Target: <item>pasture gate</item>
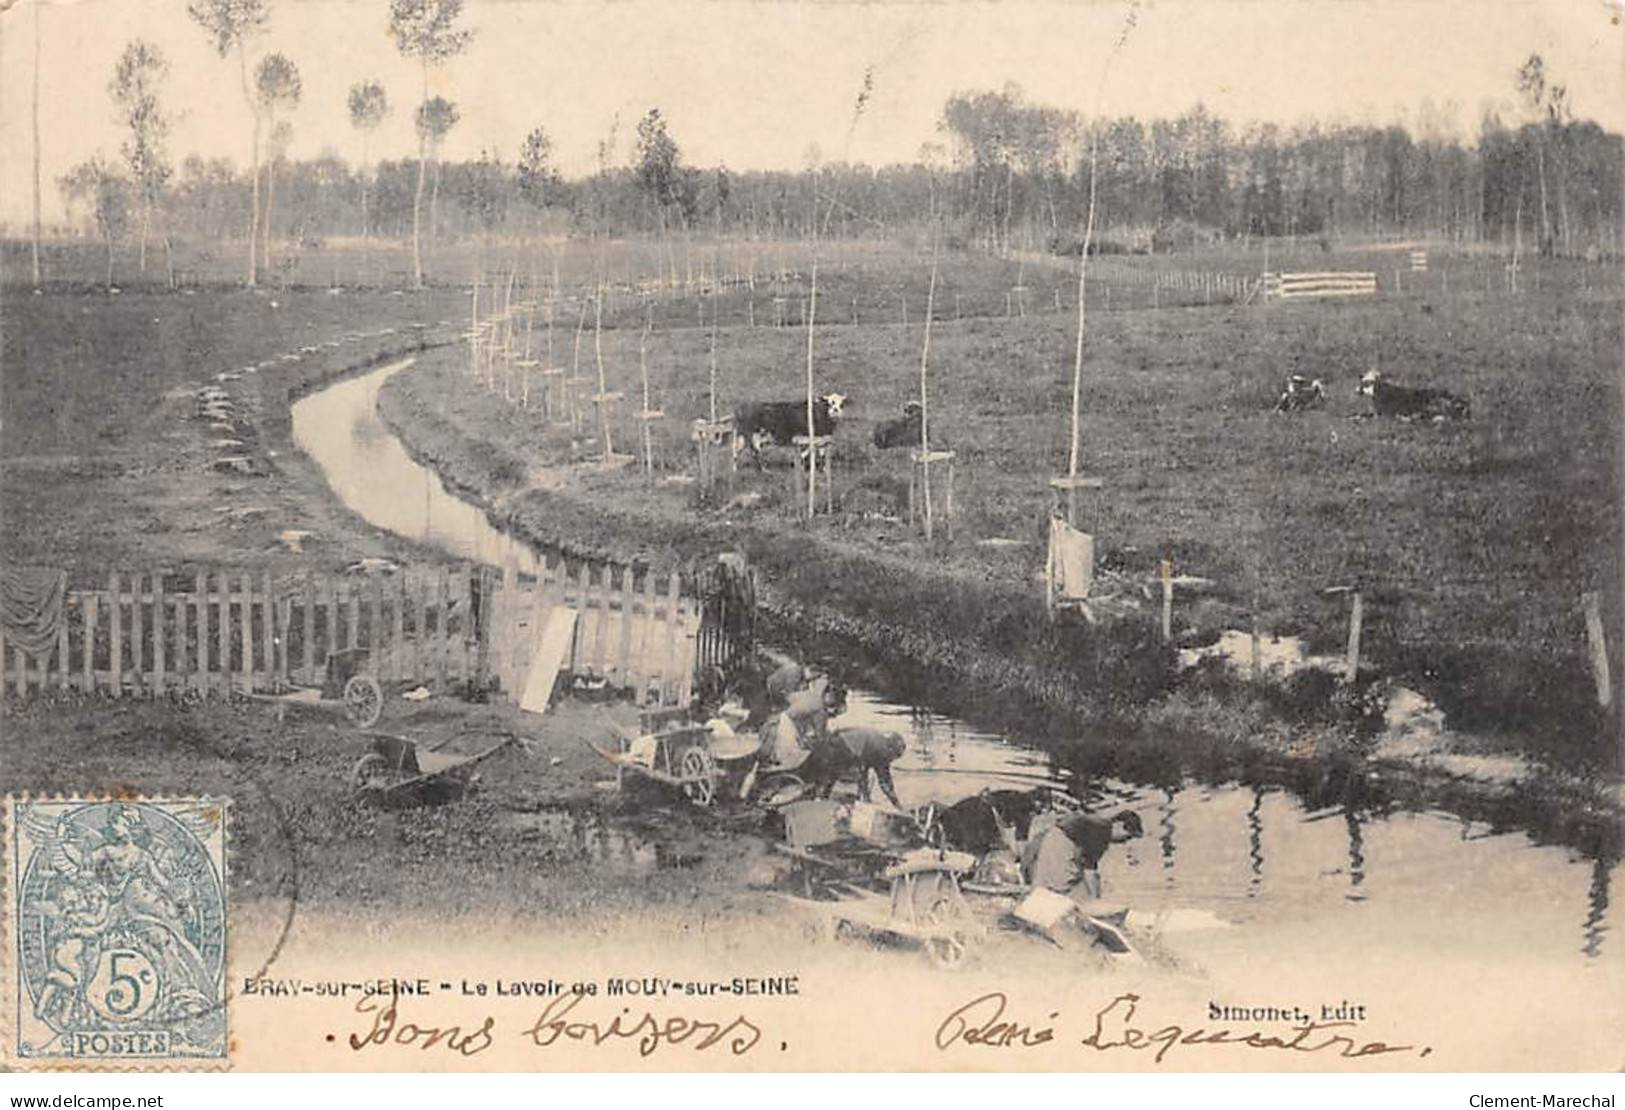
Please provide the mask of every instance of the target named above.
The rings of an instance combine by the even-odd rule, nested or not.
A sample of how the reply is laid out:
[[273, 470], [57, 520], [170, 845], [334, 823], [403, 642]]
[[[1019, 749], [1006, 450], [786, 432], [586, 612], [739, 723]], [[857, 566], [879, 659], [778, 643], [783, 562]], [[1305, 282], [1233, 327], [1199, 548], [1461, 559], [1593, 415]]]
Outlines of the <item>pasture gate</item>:
[[1263, 278], [1265, 299], [1292, 299], [1346, 296], [1374, 295], [1377, 291], [1376, 273], [1372, 272], [1334, 271], [1311, 273], [1264, 273]]

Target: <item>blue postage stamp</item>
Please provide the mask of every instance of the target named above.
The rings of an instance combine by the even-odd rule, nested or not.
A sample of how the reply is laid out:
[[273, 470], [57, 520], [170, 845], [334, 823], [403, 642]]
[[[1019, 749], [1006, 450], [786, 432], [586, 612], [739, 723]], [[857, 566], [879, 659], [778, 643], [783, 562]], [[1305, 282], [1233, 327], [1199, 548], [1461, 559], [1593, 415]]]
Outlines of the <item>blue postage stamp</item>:
[[19, 1062], [126, 1064], [225, 1059], [227, 1052], [226, 975], [225, 804], [196, 798], [175, 800], [13, 800], [10, 809], [7, 890], [15, 993], [14, 1051]]

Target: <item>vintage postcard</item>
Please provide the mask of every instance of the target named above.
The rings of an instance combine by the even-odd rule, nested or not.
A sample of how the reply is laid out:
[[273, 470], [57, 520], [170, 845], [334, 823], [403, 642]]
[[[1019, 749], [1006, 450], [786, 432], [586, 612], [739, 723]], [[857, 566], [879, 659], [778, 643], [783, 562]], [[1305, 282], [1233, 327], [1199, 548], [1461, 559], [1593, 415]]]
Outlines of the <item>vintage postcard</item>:
[[0, 1069], [106, 1071], [1614, 1071], [1625, 1065], [1625, 953], [1618, 937], [1622, 788], [1622, 219], [1625, 11], [1601, 0], [1103, 0], [1085, 3], [503, 0], [0, 0], [0, 796]]

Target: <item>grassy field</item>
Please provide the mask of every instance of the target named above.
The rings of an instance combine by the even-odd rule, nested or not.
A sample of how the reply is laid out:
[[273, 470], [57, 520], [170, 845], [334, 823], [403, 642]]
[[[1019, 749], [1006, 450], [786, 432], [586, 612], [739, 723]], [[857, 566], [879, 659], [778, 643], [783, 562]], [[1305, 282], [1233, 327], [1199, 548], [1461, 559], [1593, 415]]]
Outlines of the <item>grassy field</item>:
[[[1181, 600], [1175, 620], [1195, 637], [1249, 624], [1255, 604], [1266, 631], [1303, 634], [1316, 649], [1338, 650], [1346, 629], [1346, 601], [1322, 591], [1356, 584], [1366, 593], [1366, 658], [1437, 697], [1458, 727], [1503, 733], [1518, 747], [1608, 757], [1590, 701], [1579, 600], [1583, 590], [1602, 590], [1611, 628], [1618, 628], [1619, 291], [1598, 268], [1546, 262], [1537, 294], [1527, 268], [1519, 296], [1508, 294], [1497, 258], [1435, 256], [1428, 275], [1402, 275], [1406, 291], [1339, 303], [1134, 307], [1139, 284], [1103, 281], [1087, 350], [1083, 431], [1084, 469], [1107, 482], [1084, 510], [1108, 563], [1143, 583], [1166, 555], [1180, 571], [1216, 581], [1207, 598]], [[922, 325], [835, 323], [817, 333], [817, 387], [850, 396], [837, 459], [838, 513], [814, 529], [829, 550], [859, 550], [1006, 598], [1037, 598], [1047, 477], [1065, 469], [1074, 317], [1055, 313], [939, 321], [932, 330], [931, 385], [935, 435], [958, 451], [959, 534], [929, 550], [896, 519], [908, 475], [904, 458], [869, 447], [870, 429], [916, 392]], [[396, 380], [408, 433], [435, 428], [418, 446], [444, 463], [451, 455], [435, 437], [487, 445], [461, 479], [491, 496], [516, 493], [538, 462], [571, 458], [570, 437], [493, 393], [469, 389], [465, 356], [450, 350]], [[782, 458], [778, 470], [740, 474], [738, 491], [763, 495], [749, 512], [694, 514], [687, 486], [649, 483], [634, 472], [578, 475], [576, 491], [650, 519], [784, 527], [791, 481]], [[652, 405], [665, 410], [660, 449], [670, 473], [692, 467], [686, 424], [707, 410], [708, 328], [656, 328], [648, 342]], [[796, 328], [723, 326], [717, 342], [722, 409], [739, 399], [797, 398], [803, 381], [806, 333]], [[1358, 420], [1357, 378], [1375, 366], [1397, 381], [1447, 387], [1472, 400], [1471, 422], [1439, 426]], [[639, 399], [637, 332], [613, 327], [602, 338], [608, 385]], [[938, 302], [996, 293], [1007, 269], [955, 259], [944, 267]], [[1326, 411], [1287, 417], [1269, 411], [1287, 373], [1322, 377], [1332, 397]], [[891, 600], [808, 567], [808, 579], [856, 611], [892, 609]], [[915, 605], [916, 624], [948, 636], [967, 616]], [[1253, 256], [1213, 255], [1190, 261], [1196, 271], [1240, 272]], [[1335, 256], [1330, 264], [1371, 266], [1372, 253]], [[888, 278], [894, 287], [922, 281], [925, 266]], [[614, 430], [620, 450], [637, 443], [629, 421]], [[1136, 262], [1113, 259], [1100, 268], [1107, 279]], [[590, 330], [582, 367], [593, 369]]]
[[[115, 295], [54, 290], [38, 296], [9, 292], [0, 351], [6, 380], [0, 402], [0, 505], [5, 523], [0, 549], [8, 560], [59, 567], [98, 580], [114, 567], [182, 564], [190, 560], [250, 567], [285, 555], [275, 536], [286, 527], [316, 531], [313, 553], [326, 562], [380, 553], [393, 544], [333, 505], [319, 475], [287, 441], [289, 393], [340, 369], [420, 344], [415, 325], [445, 319], [461, 298], [445, 291], [399, 296], [366, 292], [128, 292]], [[229, 395], [236, 414], [234, 429], [222, 432], [200, 418], [193, 389], [218, 383]], [[254, 476], [219, 473], [211, 465], [225, 450], [210, 445], [221, 438], [236, 439], [260, 472]]]
[[[1318, 650], [1341, 647], [1347, 603], [1321, 591], [1356, 584], [1366, 592], [1366, 658], [1439, 698], [1460, 727], [1504, 733], [1513, 746], [1598, 752], [1577, 602], [1583, 590], [1602, 589], [1610, 627], [1617, 627], [1619, 280], [1604, 267], [1527, 260], [1514, 297], [1498, 255], [1434, 251], [1427, 274], [1391, 273], [1402, 249], [1272, 245], [1271, 269], [1371, 268], [1385, 291], [1374, 299], [1315, 305], [1234, 303], [1190, 275], [1256, 276], [1264, 253], [1227, 247], [1164, 258], [1094, 258], [1084, 399], [1083, 468], [1107, 483], [1083, 508], [1109, 566], [1142, 585], [1163, 557], [1216, 586], [1178, 601], [1175, 623], [1188, 639], [1250, 624], [1255, 607], [1265, 630], [1305, 635]], [[469, 286], [437, 285], [423, 293], [325, 287], [356, 247], [337, 243], [309, 253], [301, 286], [246, 293], [221, 286], [173, 293], [135, 284], [115, 296], [59, 285], [39, 296], [8, 286], [1, 456], [6, 557], [100, 576], [111, 564], [280, 561], [279, 529], [314, 528], [323, 562], [411, 550], [338, 509], [286, 436], [287, 395], [323, 375], [409, 345], [406, 332], [287, 364], [279, 355], [353, 332], [440, 322], [455, 336], [470, 307]], [[868, 445], [871, 428], [915, 393], [931, 254], [925, 242], [826, 244], [819, 253], [817, 387], [850, 396], [837, 459], [838, 514], [815, 525], [819, 557], [794, 575], [806, 598], [918, 644], [973, 640], [992, 653], [1051, 650], [1033, 628], [1049, 477], [1065, 468], [1076, 276], [1073, 261], [944, 255], [935, 301], [930, 382], [935, 441], [958, 451], [956, 539], [928, 547], [900, 521], [908, 463]], [[658, 433], [663, 478], [692, 468], [687, 422], [706, 413], [712, 318], [716, 316], [719, 403], [801, 395], [811, 256], [806, 244], [692, 242], [452, 246], [430, 255], [434, 281], [482, 281], [482, 311], [489, 311], [492, 274], [549, 287], [555, 254], [565, 294], [610, 277], [601, 344], [609, 387], [640, 405], [639, 346], [647, 320], [651, 403], [668, 414]], [[415, 446], [492, 500], [525, 490], [538, 468], [595, 450], [467, 380], [463, 352], [452, 348], [403, 375], [385, 396]], [[652, 547], [716, 546], [749, 529], [793, 566], [809, 533], [788, 526], [791, 479], [782, 453], [765, 475], [742, 470], [735, 492], [761, 495], [749, 509], [696, 511], [689, 486], [578, 472], [571, 492], [660, 527], [631, 532]], [[186, 388], [268, 358], [269, 367], [230, 386], [251, 412], [248, 450], [266, 466], [262, 479], [217, 474]], [[1473, 421], [1443, 428], [1356, 420], [1355, 381], [1372, 366], [1399, 380], [1449, 387], [1472, 399]], [[1286, 418], [1269, 411], [1285, 375], [1320, 376], [1332, 394], [1327, 411]], [[558, 538], [626, 537], [556, 502], [536, 506]], [[580, 299], [567, 300], [554, 319], [552, 361], [573, 364]], [[49, 269], [95, 281], [95, 244], [56, 245]], [[399, 245], [372, 244], [384, 282], [399, 280]], [[711, 297], [700, 274], [757, 275]], [[192, 259], [196, 272], [227, 281], [229, 259]], [[591, 324], [580, 334], [580, 370], [596, 372]], [[622, 451], [638, 442], [624, 411], [614, 433]], [[537, 314], [532, 353], [546, 358], [546, 320]], [[258, 505], [269, 514], [222, 520], [222, 509]], [[630, 291], [657, 279], [667, 284], [651, 299]]]

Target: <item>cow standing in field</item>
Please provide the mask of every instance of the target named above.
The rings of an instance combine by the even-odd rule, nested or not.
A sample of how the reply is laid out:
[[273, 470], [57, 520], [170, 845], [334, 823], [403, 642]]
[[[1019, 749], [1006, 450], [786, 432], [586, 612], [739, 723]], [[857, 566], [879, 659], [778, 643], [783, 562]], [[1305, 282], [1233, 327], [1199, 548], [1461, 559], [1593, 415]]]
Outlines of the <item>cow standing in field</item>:
[[1294, 374], [1289, 377], [1274, 410], [1281, 413], [1289, 413], [1323, 408], [1326, 401], [1326, 393], [1323, 382], [1319, 378], [1311, 380], [1302, 375]]
[[[789, 445], [794, 437], [807, 435], [807, 406], [805, 401], [777, 401], [741, 404], [734, 412], [734, 449], [736, 457], [741, 450], [749, 449], [759, 468], [763, 466], [761, 450], [770, 444]], [[833, 435], [847, 398], [840, 393], [831, 393], [815, 400], [813, 407], [813, 435], [820, 437]]]
[[873, 443], [876, 448], [887, 449], [920, 445], [923, 419], [923, 407], [918, 400], [909, 400], [902, 405], [902, 416], [881, 422], [874, 428]]
[[1439, 422], [1449, 419], [1468, 419], [1471, 407], [1466, 399], [1447, 390], [1396, 385], [1385, 380], [1379, 371], [1371, 370], [1362, 376], [1357, 393], [1370, 399], [1372, 416], [1389, 416], [1404, 420], [1423, 419]]

